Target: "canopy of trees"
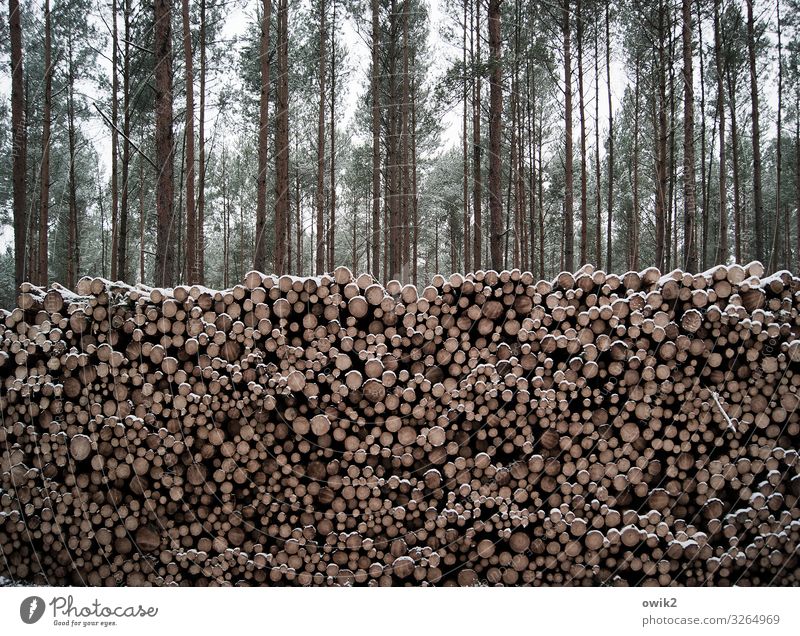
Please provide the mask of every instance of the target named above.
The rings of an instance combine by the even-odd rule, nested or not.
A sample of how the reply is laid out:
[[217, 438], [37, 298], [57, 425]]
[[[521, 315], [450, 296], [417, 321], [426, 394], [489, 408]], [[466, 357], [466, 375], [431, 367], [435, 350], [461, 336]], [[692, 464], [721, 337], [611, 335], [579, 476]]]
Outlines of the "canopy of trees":
[[545, 278], [588, 261], [614, 271], [646, 267], [704, 269], [715, 263], [759, 259], [770, 269], [796, 266], [800, 257], [800, 13], [799, 0], [297, 0], [106, 0], [9, 0], [2, 8], [0, 111], [0, 306], [11, 306], [19, 283], [59, 281], [70, 287], [86, 273], [131, 283], [233, 285], [250, 269], [313, 276], [343, 264], [376, 277], [423, 285], [435, 273], [516, 267]]

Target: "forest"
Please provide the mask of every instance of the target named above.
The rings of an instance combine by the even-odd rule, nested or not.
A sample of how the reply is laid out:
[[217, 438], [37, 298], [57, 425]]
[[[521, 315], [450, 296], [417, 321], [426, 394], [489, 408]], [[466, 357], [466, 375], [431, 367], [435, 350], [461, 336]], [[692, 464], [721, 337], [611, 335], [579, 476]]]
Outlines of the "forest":
[[307, 276], [331, 271], [340, 264], [385, 280], [424, 285], [436, 273], [519, 268], [543, 279], [588, 262], [615, 273], [646, 267], [700, 271], [714, 264], [761, 260], [768, 271], [795, 267], [800, 259], [800, 13], [798, 0], [184, 0], [10, 0], [2, 9], [0, 99], [0, 307], [12, 307], [19, 284], [59, 282], [72, 289], [84, 274], [168, 288], [180, 284], [230, 287], [250, 270]]

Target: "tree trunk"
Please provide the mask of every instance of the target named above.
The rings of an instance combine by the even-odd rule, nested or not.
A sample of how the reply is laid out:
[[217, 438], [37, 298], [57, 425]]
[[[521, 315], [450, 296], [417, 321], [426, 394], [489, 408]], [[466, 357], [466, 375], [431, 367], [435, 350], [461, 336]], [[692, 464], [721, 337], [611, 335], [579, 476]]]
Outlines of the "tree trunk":
[[[700, 0], [696, 0], [699, 48], [698, 46], [700, 73], [700, 123], [701, 127], [700, 136], [700, 157], [701, 179], [700, 215], [703, 221], [701, 250], [702, 260], [702, 267], [706, 268], [708, 264], [708, 237], [707, 224], [709, 204], [709, 190], [706, 175], [706, 151], [705, 90], [705, 72], [703, 35]], [[695, 231], [695, 241], [700, 242]]]
[[197, 265], [197, 237], [194, 188], [195, 184], [194, 157], [194, 126], [193, 59], [189, 9], [189, 0], [182, 0], [182, 27], [186, 96], [185, 158], [186, 162], [186, 230], [185, 261], [186, 280], [190, 286], [198, 282]]
[[315, 273], [318, 275], [322, 274], [325, 268], [325, 253], [324, 220], [325, 194], [324, 190], [325, 154], [326, 137], [325, 132], [326, 84], [326, 64], [327, 60], [326, 47], [327, 30], [325, 21], [326, 15], [326, 5], [325, 0], [320, 0], [319, 45], [319, 69], [318, 73], [319, 89], [317, 146], [316, 219], [317, 234], [316, 239], [316, 264]]
[[66, 286], [70, 289], [74, 288], [80, 268], [80, 242], [78, 225], [77, 202], [77, 180], [75, 163], [77, 150], [76, 137], [74, 92], [76, 79], [75, 75], [72, 34], [68, 38], [67, 49], [68, 59], [67, 95], [69, 171], [68, 180], [68, 232]]
[[380, 75], [379, 54], [380, 30], [378, 0], [371, 0], [372, 34], [371, 102], [372, 110], [371, 126], [372, 132], [372, 273], [376, 280], [380, 280], [380, 192], [381, 188], [380, 173], [381, 158], [380, 153], [380, 102], [379, 79]]
[[37, 284], [46, 287], [48, 280], [48, 238], [49, 208], [49, 186], [50, 178], [49, 171], [50, 159], [52, 94], [52, 75], [53, 67], [51, 59], [51, 19], [50, 0], [45, 0], [45, 36], [44, 59], [44, 98], [42, 136], [42, 148], [40, 194], [39, 235], [38, 254], [39, 258], [37, 276], [35, 280]]
[[728, 93], [729, 110], [731, 118], [732, 175], [733, 179], [733, 186], [734, 204], [733, 208], [734, 224], [734, 256], [737, 263], [742, 262], [741, 217], [740, 184], [739, 161], [739, 141], [736, 114], [736, 90], [730, 66], [726, 64], [726, 78]]
[[144, 161], [140, 154], [139, 167], [139, 258], [139, 283], [144, 283], [145, 279], [145, 244], [144, 239], [145, 235], [146, 215], [144, 199], [145, 197], [145, 184]]
[[117, 263], [117, 277], [124, 282], [128, 280], [128, 254], [127, 250], [128, 232], [129, 185], [130, 163], [131, 106], [130, 87], [130, 63], [131, 59], [130, 50], [131, 28], [131, 0], [124, 0], [124, 17], [125, 35], [123, 69], [123, 116], [122, 187], [120, 201], [120, 212], [118, 228]]
[[260, 68], [261, 80], [259, 104], [258, 172], [257, 183], [257, 199], [255, 233], [255, 243], [253, 268], [262, 272], [266, 265], [265, 242], [266, 236], [266, 204], [267, 194], [266, 185], [268, 165], [268, 110], [270, 79], [270, 65], [269, 54], [270, 42], [271, 0], [262, 0], [262, 9], [260, 39]]
[[[600, 81], [598, 37], [599, 25], [595, 17], [594, 31], [593, 35], [594, 55], [595, 93], [594, 97], [595, 105], [594, 123], [595, 135], [595, 202], [596, 206], [595, 219], [595, 250], [594, 260], [598, 268], [602, 266], [602, 243], [601, 239], [602, 221], [602, 181], [600, 155], [600, 148], [599, 95]], [[627, 246], [630, 250], [630, 240]], [[635, 118], [639, 113], [635, 113]]]
[[12, 160], [13, 206], [15, 259], [15, 286], [17, 290], [24, 280], [25, 273], [27, 217], [26, 198], [27, 191], [26, 176], [27, 134], [26, 136], [24, 78], [21, 19], [21, 12], [18, 0], [9, 0], [10, 54], [12, 81]]
[[330, 93], [330, 136], [331, 140], [330, 155], [330, 175], [329, 179], [330, 199], [330, 211], [329, 232], [327, 237], [328, 257], [328, 271], [333, 271], [336, 266], [335, 257], [336, 201], [336, 177], [335, 173], [336, 159], [335, 147], [336, 133], [335, 119], [336, 87], [336, 31], [337, 27], [336, 20], [336, 0], [331, 0], [332, 4], [331, 38], [330, 55], [331, 60], [330, 75], [331, 88]]
[[719, 241], [717, 253], [715, 260], [718, 265], [727, 263], [729, 250], [728, 243], [727, 179], [725, 126], [724, 75], [724, 63], [722, 51], [722, 41], [720, 27], [720, 10], [721, 0], [714, 0], [714, 25], [715, 57], [717, 73], [717, 111], [719, 122], [719, 190], [720, 194], [719, 209]]
[[655, 266], [660, 269], [665, 268], [665, 241], [670, 239], [665, 234], [665, 218], [667, 211], [667, 158], [666, 154], [667, 146], [667, 121], [666, 104], [665, 45], [664, 41], [666, 29], [666, 10], [662, 0], [659, 5], [658, 18], [658, 58], [657, 62], [658, 88], [657, 100], [658, 120], [656, 137], [656, 154], [655, 231]]
[[172, 73], [172, 43], [171, 28], [172, 0], [155, 0], [154, 6], [155, 20], [154, 42], [156, 67], [155, 72], [155, 138], [157, 171], [156, 204], [158, 221], [156, 254], [155, 285], [161, 287], [173, 287], [175, 274], [174, 238], [171, 232], [173, 219], [174, 192], [173, 177], [174, 137], [172, 124], [173, 118]]
[[118, 159], [119, 154], [118, 115], [118, 95], [119, 91], [118, 68], [118, 37], [117, 0], [112, 0], [112, 85], [111, 108], [112, 112], [111, 149], [111, 193], [112, 197], [111, 218], [112, 235], [111, 240], [111, 279], [115, 281], [118, 279], [118, 249], [119, 235], [118, 230], [119, 208]]
[[197, 257], [197, 283], [205, 284], [205, 235], [204, 231], [205, 209], [206, 156], [205, 147], [205, 102], [207, 62], [206, 53], [206, 0], [200, 0], [200, 21], [199, 34], [200, 56], [199, 116], [198, 125], [198, 186], [196, 235]]
[[686, 270], [693, 272], [697, 270], [697, 246], [695, 236], [695, 191], [696, 187], [695, 178], [694, 117], [693, 64], [691, 0], [682, 0], [682, 32], [684, 95], [684, 161], [683, 171], [684, 191], [684, 230], [683, 253]]
[[489, 65], [491, 70], [490, 79], [489, 142], [489, 192], [491, 235], [490, 247], [492, 266], [498, 272], [502, 267], [501, 237], [503, 233], [501, 181], [501, 159], [502, 97], [501, 36], [501, 0], [488, 0]]
[[410, 211], [409, 206], [410, 200], [409, 143], [409, 104], [410, 98], [408, 26], [409, 12], [408, 8], [409, 0], [404, 0], [403, 5], [402, 28], [402, 57], [403, 71], [401, 87], [400, 126], [400, 159], [401, 163], [400, 178], [400, 230], [399, 234], [401, 259], [399, 271], [401, 283], [407, 283], [410, 278], [410, 232], [409, 221]]
[[473, 271], [481, 270], [482, 256], [482, 198], [481, 167], [482, 143], [480, 130], [481, 118], [481, 42], [479, 0], [475, 0], [472, 6], [473, 10], [471, 16], [473, 27], [471, 31], [470, 44], [473, 73], [473, 96], [472, 103], [473, 125], [473, 211], [474, 217], [473, 240]]
[[[416, 82], [415, 77], [412, 77], [411, 86], [410, 103], [411, 111], [410, 149], [411, 157], [411, 218], [413, 229], [411, 233], [412, 237], [412, 251], [411, 255], [412, 263], [411, 282], [415, 287], [418, 283], [418, 254], [419, 234], [418, 211], [418, 202], [417, 198], [418, 190], [417, 159], [416, 132], [417, 119], [416, 118]], [[412, 68], [416, 67], [412, 57]]]
[[580, 215], [581, 219], [580, 258], [580, 264], [588, 263], [588, 212], [587, 191], [586, 130], [584, 96], [583, 65], [583, 27], [582, 0], [576, 0], [576, 23], [578, 87], [579, 116], [580, 124], [581, 172], [581, 204]]
[[571, 33], [570, 10], [570, 0], [564, 0], [562, 11], [562, 24], [564, 68], [565, 103], [564, 107], [565, 137], [565, 186], [564, 209], [564, 259], [563, 268], [569, 271], [574, 271], [574, 234], [573, 211], [573, 153], [571, 63], [570, 39]]
[[761, 173], [760, 131], [758, 97], [758, 81], [756, 69], [755, 30], [753, 11], [753, 0], [746, 0], [747, 12], [747, 39], [750, 79], [753, 165], [753, 204], [754, 220], [753, 231], [755, 238], [755, 248], [753, 258], [763, 261], [766, 255], [763, 237], [765, 229], [764, 224]]
[[463, 0], [462, 49], [462, 100], [463, 104], [462, 129], [463, 171], [463, 221], [464, 243], [463, 253], [464, 261], [464, 273], [470, 271], [472, 261], [470, 251], [471, 246], [470, 225], [469, 191], [468, 187], [469, 175], [468, 142], [467, 138], [468, 132], [467, 120], [468, 96], [467, 73], [467, 38], [468, 0]]
[[776, 130], [776, 199], [775, 222], [772, 247], [770, 253], [768, 272], [776, 270], [780, 265], [778, 250], [778, 238], [780, 229], [781, 207], [782, 163], [782, 107], [783, 85], [782, 44], [782, 29], [780, 9], [780, 0], [776, 0], [777, 40], [778, 84]]
[[605, 3], [606, 62], [607, 93], [609, 128], [608, 135], [608, 164], [607, 195], [606, 270], [610, 272], [612, 268], [612, 237], [614, 186], [614, 138], [612, 92], [611, 87], [611, 56], [610, 51], [611, 43], [610, 20], [610, 0]]
[[639, 140], [640, 118], [639, 108], [640, 104], [640, 51], [637, 47], [635, 59], [634, 104], [634, 132], [633, 162], [632, 207], [631, 239], [628, 254], [628, 268], [632, 270], [638, 270], [639, 262], [640, 236], [640, 221], [639, 184]]
[[289, 105], [288, 82], [288, 0], [278, 0], [277, 17], [277, 57], [278, 71], [276, 95], [276, 136], [275, 147], [276, 153], [275, 206], [275, 245], [273, 271], [280, 276], [287, 271], [286, 246], [287, 219], [289, 214], [289, 120], [288, 109]]

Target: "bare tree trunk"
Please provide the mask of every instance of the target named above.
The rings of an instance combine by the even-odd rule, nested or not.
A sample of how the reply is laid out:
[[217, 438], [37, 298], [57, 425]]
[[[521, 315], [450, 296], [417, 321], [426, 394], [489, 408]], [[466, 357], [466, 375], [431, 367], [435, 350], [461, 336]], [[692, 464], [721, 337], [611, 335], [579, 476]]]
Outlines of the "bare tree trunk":
[[72, 35], [69, 33], [67, 45], [68, 57], [67, 97], [69, 169], [68, 182], [68, 197], [69, 201], [68, 226], [66, 286], [70, 289], [74, 288], [80, 268], [80, 242], [78, 225], [77, 198], [76, 153], [77, 153], [74, 94], [76, 78], [75, 74]]
[[130, 164], [131, 105], [130, 92], [130, 65], [131, 11], [131, 0], [124, 0], [124, 16], [125, 34], [123, 68], [123, 120], [122, 183], [117, 248], [117, 276], [120, 280], [127, 281], [128, 277], [128, 253], [127, 249], [128, 233], [129, 184]]
[[223, 141], [221, 161], [222, 199], [223, 215], [223, 287], [228, 289], [229, 283], [229, 277], [230, 249], [229, 245], [230, 229], [230, 219], [227, 188], [228, 184], [227, 177], [227, 166], [226, 147]]
[[722, 51], [722, 40], [720, 28], [720, 10], [721, 0], [714, 0], [714, 23], [715, 57], [717, 73], [717, 110], [719, 122], [719, 188], [720, 192], [719, 211], [719, 244], [715, 260], [719, 265], [727, 262], [729, 250], [728, 243], [727, 181], [727, 173], [725, 127], [726, 127], [724, 93], [724, 63]]
[[261, 271], [265, 270], [266, 262], [265, 244], [266, 236], [266, 200], [267, 196], [266, 183], [268, 164], [268, 110], [270, 79], [270, 62], [269, 58], [270, 38], [271, 0], [262, 0], [262, 8], [260, 42], [260, 66], [261, 82], [259, 103], [260, 107], [259, 114], [258, 163], [256, 219], [255, 230], [254, 269]]
[[195, 183], [194, 158], [194, 129], [193, 60], [189, 10], [189, 0], [182, 0], [182, 27], [186, 96], [186, 126], [185, 130], [186, 184], [186, 226], [185, 267], [187, 284], [193, 285], [198, 282], [197, 265], [197, 237], [194, 190]]
[[732, 72], [729, 65], [726, 65], [726, 77], [729, 101], [729, 110], [731, 118], [731, 133], [733, 192], [734, 198], [733, 214], [734, 218], [734, 256], [737, 263], [742, 262], [741, 221], [741, 211], [739, 165], [739, 142], [736, 115], [736, 89], [732, 77]]
[[197, 249], [197, 283], [205, 284], [205, 235], [204, 231], [205, 213], [205, 191], [206, 169], [205, 134], [205, 114], [207, 61], [206, 56], [206, 0], [200, 0], [200, 21], [199, 34], [200, 56], [199, 116], [198, 127], [198, 186], [197, 211], [196, 241]]
[[332, 6], [331, 39], [331, 57], [330, 80], [331, 85], [330, 96], [330, 135], [331, 139], [330, 156], [330, 175], [329, 179], [330, 197], [330, 213], [329, 232], [327, 237], [328, 257], [328, 268], [331, 272], [336, 267], [335, 256], [336, 202], [336, 178], [335, 174], [336, 156], [335, 151], [336, 131], [335, 120], [336, 80], [336, 63], [335, 59], [336, 51], [336, 0], [331, 0]]
[[581, 163], [581, 204], [580, 215], [581, 219], [580, 258], [580, 264], [588, 263], [588, 209], [587, 194], [586, 129], [584, 95], [583, 66], [583, 25], [582, 4], [581, 0], [576, 1], [576, 19], [578, 91], [580, 129]]
[[683, 251], [687, 271], [696, 271], [698, 266], [697, 257], [697, 246], [695, 236], [695, 191], [696, 187], [695, 178], [694, 117], [693, 66], [691, 0], [682, 0], [682, 32], [684, 95], [684, 163], [683, 170], [684, 192], [684, 232]]
[[470, 251], [471, 246], [469, 195], [468, 187], [469, 175], [467, 112], [468, 104], [467, 69], [467, 18], [468, 0], [463, 0], [462, 49], [462, 97], [463, 107], [462, 128], [463, 164], [463, 215], [464, 249], [463, 253], [464, 261], [464, 273], [468, 272], [472, 263]]
[[[602, 223], [602, 181], [600, 155], [600, 137], [599, 104], [600, 96], [599, 92], [600, 84], [599, 57], [598, 38], [599, 25], [596, 17], [593, 37], [594, 53], [595, 93], [594, 97], [595, 105], [594, 125], [595, 131], [595, 201], [596, 205], [595, 236], [595, 261], [597, 268], [602, 267], [602, 243], [601, 239]], [[627, 246], [630, 250], [630, 241]]]
[[611, 56], [610, 52], [611, 44], [610, 19], [610, 0], [607, 0], [605, 4], [606, 63], [608, 115], [609, 122], [608, 141], [608, 164], [607, 195], [606, 270], [610, 272], [612, 268], [612, 235], [614, 188], [614, 135], [611, 81]]
[[473, 271], [481, 270], [482, 254], [482, 208], [481, 157], [482, 153], [480, 128], [481, 120], [481, 59], [480, 44], [481, 40], [480, 23], [479, 0], [474, 0], [473, 9], [471, 16], [473, 26], [470, 39], [471, 57], [473, 72], [473, 97], [472, 101], [473, 121], [473, 211], [474, 217], [473, 240]]
[[116, 281], [118, 277], [118, 247], [119, 237], [118, 230], [119, 208], [118, 161], [119, 152], [118, 117], [118, 95], [119, 91], [118, 68], [118, 37], [117, 0], [112, 0], [112, 85], [111, 108], [112, 112], [111, 151], [111, 191], [112, 197], [111, 220], [112, 231], [111, 242], [111, 279]]
[[144, 284], [145, 278], [145, 244], [144, 240], [145, 234], [146, 214], [144, 201], [145, 195], [145, 184], [144, 161], [140, 154], [139, 167], [139, 258], [139, 282]]
[[639, 140], [640, 118], [639, 110], [640, 104], [640, 51], [637, 47], [635, 59], [634, 104], [634, 128], [633, 135], [634, 139], [633, 158], [633, 180], [632, 191], [633, 201], [631, 239], [628, 255], [628, 269], [638, 269], [640, 242], [640, 221], [639, 184]]
[[[419, 234], [417, 188], [418, 190], [417, 159], [416, 132], [417, 119], [416, 118], [416, 80], [412, 76], [411, 89], [411, 137], [410, 141], [411, 145], [411, 192], [412, 222], [413, 226], [412, 235], [413, 239], [412, 242], [413, 246], [411, 255], [412, 261], [412, 284], [417, 287], [418, 281], [418, 254]], [[415, 66], [412, 62], [412, 68]]]
[[326, 67], [327, 60], [326, 47], [327, 30], [325, 21], [326, 15], [326, 5], [325, 0], [320, 0], [319, 45], [319, 70], [318, 74], [319, 86], [317, 153], [316, 213], [317, 213], [316, 225], [317, 229], [316, 246], [316, 266], [315, 273], [318, 275], [323, 273], [325, 266], [324, 210], [325, 202], [324, 182], [325, 160], [325, 143]]
[[778, 256], [778, 237], [780, 229], [781, 207], [782, 165], [782, 108], [783, 86], [782, 43], [782, 27], [780, 9], [780, 0], [776, 0], [777, 40], [778, 75], [778, 93], [776, 127], [776, 200], [775, 223], [772, 248], [770, 254], [769, 266], [766, 271], [773, 271], [781, 265]]
[[564, 111], [565, 133], [565, 186], [564, 209], [564, 260], [563, 267], [571, 272], [574, 268], [574, 232], [573, 209], [573, 142], [572, 119], [572, 81], [570, 40], [571, 32], [570, 9], [570, 0], [563, 0], [562, 17], [563, 52], [564, 58], [564, 77], [565, 99]]
[[[701, 194], [700, 201], [702, 225], [702, 245], [701, 249], [702, 261], [702, 267], [706, 268], [708, 264], [708, 227], [709, 189], [707, 184], [706, 171], [706, 124], [705, 115], [706, 111], [705, 104], [705, 72], [703, 35], [700, 0], [696, 0], [697, 4], [698, 26], [697, 30], [699, 45], [698, 49], [700, 69], [700, 121], [701, 127], [700, 142]], [[695, 232], [695, 240], [699, 242], [697, 238], [697, 232]]]
[[27, 192], [26, 171], [27, 140], [25, 116], [26, 109], [25, 104], [21, 18], [19, 0], [9, 0], [9, 13], [12, 85], [12, 165], [14, 236], [15, 250], [15, 286], [17, 290], [24, 280], [25, 272], [27, 218], [26, 197]]
[[278, 0], [277, 17], [277, 62], [278, 66], [276, 110], [276, 141], [275, 218], [275, 245], [273, 271], [280, 276], [287, 271], [286, 244], [287, 220], [289, 213], [289, 168], [288, 65], [288, 0]]
[[755, 33], [753, 10], [753, 0], [746, 0], [747, 14], [747, 40], [750, 76], [752, 136], [753, 166], [753, 199], [755, 247], [754, 258], [763, 261], [766, 255], [763, 239], [765, 229], [764, 221], [761, 175], [761, 160], [758, 94], [758, 83], [756, 68]]
[[488, 0], [489, 64], [491, 70], [490, 79], [489, 143], [489, 194], [491, 229], [491, 237], [490, 246], [492, 267], [499, 271], [502, 267], [502, 253], [500, 240], [503, 233], [501, 182], [501, 158], [502, 96], [501, 37], [501, 13], [500, 8], [502, 0]]
[[372, 275], [380, 281], [380, 192], [381, 188], [380, 173], [380, 102], [379, 79], [380, 75], [379, 52], [380, 32], [378, 0], [371, 0], [372, 34], [371, 102], [372, 110], [372, 221]]
[[665, 217], [667, 213], [667, 159], [666, 155], [667, 143], [667, 121], [666, 104], [665, 47], [664, 40], [666, 29], [666, 11], [662, 0], [659, 5], [658, 18], [658, 58], [657, 63], [658, 85], [658, 118], [656, 146], [656, 183], [655, 228], [656, 232], [655, 241], [655, 266], [661, 269], [665, 268], [665, 241], [670, 239], [665, 234]]
[[48, 238], [49, 208], [49, 193], [50, 177], [49, 173], [50, 159], [51, 127], [52, 95], [52, 75], [53, 67], [51, 59], [51, 13], [49, 0], [45, 0], [45, 37], [44, 60], [44, 98], [42, 136], [42, 150], [40, 192], [39, 241], [38, 254], [39, 258], [37, 276], [33, 277], [40, 286], [46, 286], [48, 281]]
[[174, 195], [173, 174], [173, 161], [175, 149], [172, 123], [173, 117], [172, 73], [172, 45], [171, 26], [172, 0], [155, 0], [155, 31], [154, 42], [156, 67], [155, 72], [155, 129], [156, 162], [158, 167], [156, 194], [156, 204], [158, 220], [156, 255], [155, 284], [160, 287], [173, 287], [175, 273], [174, 238], [172, 232]]
[[406, 283], [410, 280], [409, 266], [410, 256], [409, 216], [410, 190], [409, 157], [409, 112], [410, 90], [409, 82], [408, 9], [408, 0], [404, 0], [403, 4], [402, 27], [402, 59], [403, 71], [401, 87], [400, 124], [400, 154], [401, 158], [400, 183], [400, 230], [399, 234], [401, 258], [399, 272], [401, 282]]

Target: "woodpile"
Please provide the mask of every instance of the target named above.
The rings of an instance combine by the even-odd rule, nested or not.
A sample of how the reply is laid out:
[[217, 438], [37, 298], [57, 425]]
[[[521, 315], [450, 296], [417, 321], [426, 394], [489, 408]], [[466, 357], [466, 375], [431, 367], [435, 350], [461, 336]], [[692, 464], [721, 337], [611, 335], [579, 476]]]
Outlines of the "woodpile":
[[0, 574], [37, 583], [102, 585], [800, 585], [800, 417], [800, 279], [785, 271], [766, 277], [761, 263], [717, 267], [700, 275], [651, 269], [618, 276], [588, 267], [542, 282], [519, 270], [436, 277], [423, 291], [391, 281], [386, 287], [342, 268], [319, 278], [274, 277], [250, 271], [242, 284], [220, 292], [196, 286], [165, 290], [83, 278], [74, 291], [23, 285], [16, 309], [0, 314]]

